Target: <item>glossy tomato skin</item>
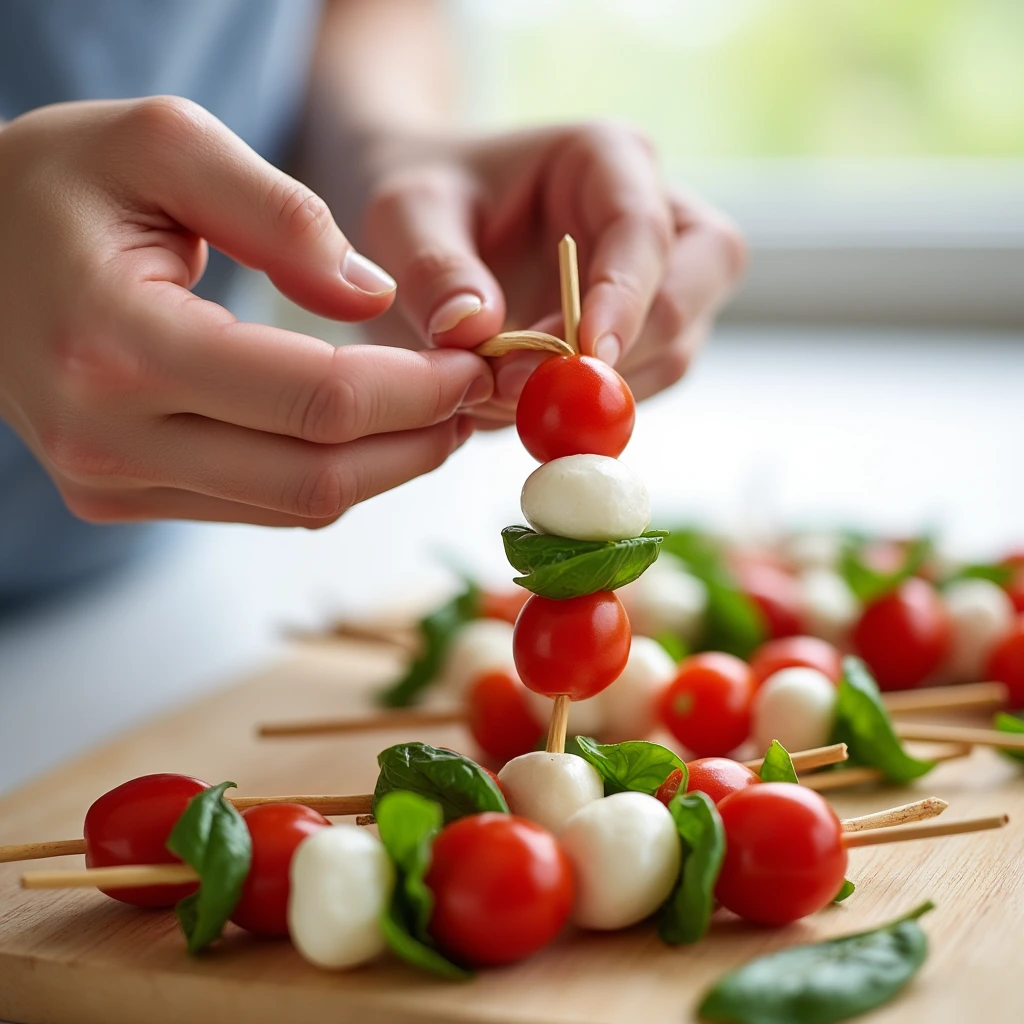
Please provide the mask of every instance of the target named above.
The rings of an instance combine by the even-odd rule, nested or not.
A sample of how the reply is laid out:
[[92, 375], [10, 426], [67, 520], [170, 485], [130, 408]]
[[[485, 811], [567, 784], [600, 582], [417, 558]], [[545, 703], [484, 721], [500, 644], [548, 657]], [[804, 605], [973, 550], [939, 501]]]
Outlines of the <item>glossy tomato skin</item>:
[[528, 957], [555, 939], [567, 921], [573, 906], [575, 887], [571, 864], [552, 833], [525, 819], [502, 813], [485, 813], [466, 816], [445, 827], [436, 838], [426, 882], [436, 899], [429, 931], [442, 950], [457, 961], [474, 967], [511, 963]]
[[842, 673], [842, 656], [835, 646], [818, 637], [797, 635], [767, 641], [756, 650], [750, 660], [755, 686], [759, 686], [768, 678], [784, 668], [795, 667], [808, 667], [817, 669], [834, 682], [838, 682]]
[[527, 380], [517, 404], [516, 426], [524, 447], [541, 463], [576, 454], [593, 454], [617, 458], [629, 441], [635, 421], [635, 404], [631, 391], [623, 378], [604, 362], [590, 356], [557, 356], [545, 360]]
[[[85, 819], [83, 833], [86, 845], [86, 867], [179, 863], [179, 859], [165, 848], [172, 829], [193, 797], [209, 787], [205, 782], [183, 775], [160, 773], [133, 779], [104, 794], [91, 805]], [[196, 890], [196, 884], [179, 886], [157, 886], [146, 888], [100, 890], [115, 900], [141, 907], [169, 907]]]
[[740, 588], [754, 603], [760, 611], [767, 636], [771, 639], [793, 636], [801, 633], [804, 629], [801, 615], [799, 585], [795, 577], [781, 569], [768, 565], [747, 562], [738, 566], [736, 573]]
[[843, 844], [841, 823], [826, 801], [813, 791], [791, 783], [760, 783], [729, 795], [717, 806], [726, 832], [726, 854], [715, 891], [716, 898], [727, 908], [746, 920], [775, 927], [795, 921], [827, 906], [841, 889], [847, 868], [847, 852]]
[[568, 694], [574, 701], [592, 697], [617, 679], [625, 667], [629, 655], [631, 636], [629, 621], [624, 608], [614, 593], [603, 591], [588, 595], [555, 601], [535, 594], [528, 600], [516, 622], [513, 637], [513, 657], [521, 680], [530, 690], [550, 696]]
[[1013, 630], [997, 644], [990, 657], [987, 675], [989, 679], [1003, 683], [1008, 689], [1007, 706], [1013, 710], [1024, 710], [1024, 614], [1018, 618]]
[[754, 690], [752, 671], [745, 662], [731, 655], [719, 652], [707, 652], [689, 657], [681, 663], [675, 679], [663, 691], [658, 702], [658, 714], [663, 725], [692, 752], [700, 757], [725, 755], [747, 739], [750, 733], [751, 703]]
[[489, 618], [502, 620], [514, 625], [520, 611], [530, 595], [530, 591], [518, 586], [508, 591], [483, 591], [480, 600], [480, 618]]
[[945, 661], [951, 643], [951, 628], [948, 615], [935, 589], [922, 579], [912, 578], [905, 581], [895, 590], [877, 599], [866, 607], [854, 629], [853, 638], [854, 648], [868, 665], [882, 690], [890, 690], [914, 687], [925, 681]]
[[655, 796], [659, 801], [668, 806], [677, 793], [683, 780], [683, 774], [682, 769], [673, 769], [656, 791]]
[[298, 804], [282, 803], [257, 805], [244, 811], [242, 817], [248, 827], [252, 841], [252, 862], [239, 900], [229, 920], [251, 933], [266, 937], [288, 937], [287, 908], [290, 891], [290, 865], [297, 846], [311, 834], [331, 824], [325, 817], [312, 809]]
[[687, 763], [688, 773], [687, 792], [701, 791], [707, 794], [716, 805], [733, 793], [761, 782], [758, 774], [740, 762], [728, 758], [718, 757], [709, 757], [695, 760]]
[[534, 750], [539, 736], [543, 733], [544, 725], [535, 721], [525, 697], [525, 689], [519, 680], [504, 672], [485, 673], [471, 684], [466, 696], [469, 730], [482, 750], [501, 765], [515, 757]]

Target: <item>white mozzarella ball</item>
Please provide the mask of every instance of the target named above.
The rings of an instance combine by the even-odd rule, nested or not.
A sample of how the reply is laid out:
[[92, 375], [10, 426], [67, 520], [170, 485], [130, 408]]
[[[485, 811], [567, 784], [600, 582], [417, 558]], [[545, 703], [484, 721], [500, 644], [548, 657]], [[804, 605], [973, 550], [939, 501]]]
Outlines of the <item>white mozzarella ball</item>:
[[[605, 718], [602, 706], [595, 697], [579, 701], [571, 701], [567, 724], [567, 735], [598, 738], [604, 736]], [[553, 698], [524, 688], [524, 696], [530, 711], [534, 718], [546, 726], [552, 716]]]
[[686, 570], [682, 562], [674, 556], [662, 553], [641, 577], [622, 588], [619, 592], [635, 632], [649, 636], [672, 633], [691, 643], [696, 640], [702, 628], [708, 599], [706, 584]]
[[763, 753], [775, 739], [792, 752], [826, 745], [833, 727], [837, 689], [834, 683], [819, 670], [806, 667], [792, 667], [780, 670], [765, 680], [755, 695], [752, 708], [752, 733], [758, 752]]
[[579, 927], [606, 930], [628, 927], [651, 915], [671, 893], [680, 871], [681, 847], [676, 827], [667, 807], [652, 796], [635, 792], [621, 792], [589, 804], [573, 815], [559, 836], [559, 841], [572, 862], [578, 885], [573, 920]]
[[962, 579], [949, 584], [942, 592], [943, 601], [951, 622], [952, 640], [948, 664], [949, 674], [958, 682], [979, 681], [984, 677], [993, 648], [1013, 627], [1015, 614], [1012, 602], [1003, 589], [990, 581], [982, 579]]
[[830, 569], [835, 567], [839, 561], [844, 543], [841, 535], [830, 531], [809, 531], [796, 534], [787, 539], [784, 548], [785, 554], [798, 570], [818, 568]]
[[850, 633], [860, 614], [860, 605], [846, 581], [837, 573], [829, 569], [819, 568], [806, 571], [798, 579], [798, 597], [801, 617], [807, 632], [841, 647], [846, 645]]
[[504, 671], [517, 678], [512, 651], [513, 625], [502, 620], [485, 618], [472, 621], [464, 625], [455, 635], [440, 674], [443, 685], [458, 697], [463, 696], [469, 687], [480, 675], [494, 671]]
[[543, 464], [526, 479], [521, 496], [522, 511], [532, 528], [538, 532], [580, 540], [609, 541], [639, 536], [649, 526], [651, 516], [649, 496], [645, 485], [635, 473], [617, 459], [598, 455], [582, 454], [559, 458]]
[[588, 804], [603, 797], [603, 781], [592, 765], [578, 755], [538, 751], [521, 755], [508, 762], [498, 774], [511, 812], [532, 821], [557, 834], [576, 811]]
[[649, 637], [633, 635], [627, 665], [617, 679], [592, 699], [599, 707], [604, 725], [601, 738], [610, 742], [645, 738], [655, 726], [657, 697], [676, 674], [677, 664], [659, 643]]
[[341, 824], [314, 832], [298, 846], [291, 862], [288, 913], [289, 934], [300, 954], [315, 965], [329, 969], [349, 968], [368, 961], [382, 952], [386, 944], [379, 920], [390, 898], [394, 884], [394, 870], [383, 845], [370, 833], [356, 825]]

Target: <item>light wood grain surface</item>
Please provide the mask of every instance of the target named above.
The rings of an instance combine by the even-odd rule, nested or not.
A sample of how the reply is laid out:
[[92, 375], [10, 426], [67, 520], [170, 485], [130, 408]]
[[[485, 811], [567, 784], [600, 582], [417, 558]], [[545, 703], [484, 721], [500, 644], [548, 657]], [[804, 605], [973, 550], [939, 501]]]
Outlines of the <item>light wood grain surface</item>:
[[[230, 926], [223, 943], [201, 959], [188, 959], [171, 913], [134, 911], [93, 891], [23, 892], [16, 887], [21, 865], [0, 865], [0, 1019], [37, 1024], [170, 1024], [182, 1021], [301, 1022], [317, 1020], [383, 1022], [525, 1022], [549, 1024], [628, 1024], [690, 1021], [697, 996], [718, 974], [762, 952], [874, 926], [932, 897], [939, 907], [923, 921], [932, 943], [927, 964], [905, 995], [869, 1019], [882, 1022], [1019, 1022], [1024, 1016], [1024, 993], [1019, 966], [1024, 945], [1024, 774], [989, 751], [977, 751], [971, 758], [943, 765], [913, 787], [832, 795], [838, 811], [846, 817], [934, 794], [950, 801], [947, 818], [1008, 811], [1012, 824], [1000, 832], [851, 851], [850, 875], [859, 888], [847, 902], [781, 931], [753, 928], [719, 911], [708, 940], [695, 947], [668, 949], [647, 925], [609, 935], [572, 933], [533, 959], [515, 968], [487, 971], [465, 985], [438, 981], [390, 960], [355, 972], [335, 975], [308, 967], [287, 944], [255, 940]], [[368, 709], [368, 692], [395, 672], [396, 657], [365, 647], [306, 650], [229, 690], [148, 725], [0, 800], [0, 843], [80, 836], [84, 811], [101, 792], [148, 771], [180, 771], [216, 782], [233, 778], [241, 795], [298, 792], [364, 792], [375, 782], [375, 752], [401, 739], [421, 739], [466, 748], [468, 741], [459, 726], [435, 727], [428, 735], [386, 734], [259, 742], [254, 735], [255, 722]], [[81, 857], [47, 861], [47, 867], [80, 866]]]

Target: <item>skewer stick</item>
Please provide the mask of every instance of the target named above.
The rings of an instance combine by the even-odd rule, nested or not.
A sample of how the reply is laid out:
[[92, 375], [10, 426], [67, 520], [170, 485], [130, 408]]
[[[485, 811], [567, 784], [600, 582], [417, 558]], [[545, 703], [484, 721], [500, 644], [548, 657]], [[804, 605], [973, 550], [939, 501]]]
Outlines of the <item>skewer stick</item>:
[[[846, 743], [840, 743], [791, 753], [791, 758], [795, 771], [806, 771], [816, 768], [843, 762], [848, 759], [848, 751]], [[763, 763], [763, 757], [743, 762], [747, 768], [755, 771], [759, 770]]]
[[[887, 778], [881, 770], [869, 767], [853, 767], [838, 771], [810, 775], [800, 780], [801, 784], [820, 793], [863, 784], [885, 782]], [[938, 762], [956, 759], [970, 755], [973, 748], [967, 744], [956, 744], [946, 750], [930, 756], [929, 760]]]
[[424, 726], [438, 726], [464, 723], [468, 717], [466, 708], [444, 708], [432, 709], [414, 708], [375, 712], [364, 716], [264, 724], [258, 727], [258, 734], [262, 737], [287, 737], [353, 733]]
[[94, 887], [111, 888], [130, 888], [169, 885], [179, 885], [198, 881], [199, 877], [195, 869], [183, 864], [168, 864], [164, 865], [135, 865], [95, 868], [69, 871], [33, 872], [22, 875], [20, 882], [22, 889], [84, 888]]
[[563, 317], [565, 340], [575, 354], [579, 353], [578, 327], [581, 315], [581, 303], [577, 246], [574, 239], [569, 235], [565, 235], [558, 245], [561, 301]]
[[893, 725], [897, 735], [904, 739], [944, 742], [953, 742], [1018, 750], [1024, 750], [1024, 734], [1014, 734], [991, 729], [940, 725], [925, 723], [906, 723], [898, 722]]
[[574, 355], [574, 351], [567, 342], [552, 335], [541, 332], [524, 330], [504, 332], [479, 344], [473, 351], [479, 356], [496, 358], [512, 352], [525, 350], [544, 351], [561, 355]]
[[996, 682], [980, 682], [967, 684], [925, 688], [916, 690], [886, 693], [882, 698], [884, 706], [891, 713], [941, 710], [978, 709], [987, 709], [1005, 707], [1008, 701], [1008, 691], [1004, 684]]
[[555, 697], [550, 721], [546, 747], [546, 752], [564, 753], [569, 711], [571, 702], [569, 695], [560, 694]]
[[857, 832], [873, 829], [904, 825], [913, 822], [926, 820], [938, 816], [949, 806], [946, 801], [936, 797], [930, 797], [915, 802], [841, 821], [844, 832]]
[[311, 631], [295, 629], [286, 629], [285, 634], [288, 638], [298, 642], [314, 644], [327, 644], [346, 641], [354, 641], [391, 647], [415, 656], [420, 652], [421, 643], [409, 628], [377, 626], [346, 620], [338, 620], [321, 631]]
[[961, 834], [1005, 827], [1009, 820], [1007, 814], [949, 822], [898, 826], [853, 833], [844, 837], [843, 842], [847, 848], [866, 846]]
[[21, 861], [43, 859], [62, 856], [81, 854], [86, 852], [85, 839], [71, 839], [2, 846], [0, 846], [0, 863], [16, 862]]

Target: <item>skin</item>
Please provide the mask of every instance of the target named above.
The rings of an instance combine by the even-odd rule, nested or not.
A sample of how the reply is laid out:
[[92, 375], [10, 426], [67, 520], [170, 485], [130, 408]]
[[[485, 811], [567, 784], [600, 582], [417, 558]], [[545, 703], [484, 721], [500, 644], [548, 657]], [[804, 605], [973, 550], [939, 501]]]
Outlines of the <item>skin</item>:
[[[95, 523], [177, 517], [317, 528], [335, 521], [349, 506], [435, 468], [480, 425], [506, 425], [536, 357], [510, 356], [491, 365], [465, 351], [505, 327], [556, 328], [559, 318], [554, 242], [567, 231], [577, 237], [583, 288], [582, 349], [618, 366], [639, 399], [679, 379], [743, 267], [743, 242], [726, 218], [665, 186], [650, 145], [631, 128], [608, 124], [565, 126], [485, 138], [461, 138], [451, 128], [450, 60], [439, 5], [413, 0], [339, 0], [328, 6], [311, 75], [308, 107], [292, 178], [261, 159], [204, 109], [175, 97], [60, 104], [27, 113], [0, 129], [0, 410], [48, 471], [73, 514]], [[204, 270], [209, 243], [266, 274], [285, 295], [316, 313], [339, 320], [372, 321], [373, 338], [387, 347], [351, 346], [338, 350], [315, 338], [248, 323], [189, 292]], [[353, 254], [351, 239], [388, 274]]]

